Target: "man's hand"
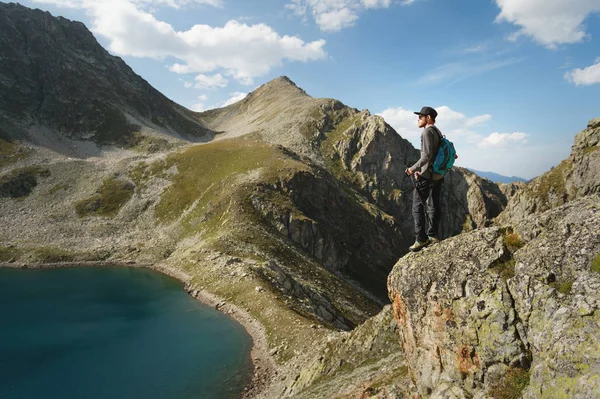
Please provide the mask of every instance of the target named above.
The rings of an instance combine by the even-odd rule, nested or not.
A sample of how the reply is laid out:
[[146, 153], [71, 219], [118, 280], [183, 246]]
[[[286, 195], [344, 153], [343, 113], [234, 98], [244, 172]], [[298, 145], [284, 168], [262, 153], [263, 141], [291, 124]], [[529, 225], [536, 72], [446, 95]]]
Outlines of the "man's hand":
[[407, 174], [405, 175], [411, 176], [413, 173], [410, 168], [406, 168], [405, 173]]

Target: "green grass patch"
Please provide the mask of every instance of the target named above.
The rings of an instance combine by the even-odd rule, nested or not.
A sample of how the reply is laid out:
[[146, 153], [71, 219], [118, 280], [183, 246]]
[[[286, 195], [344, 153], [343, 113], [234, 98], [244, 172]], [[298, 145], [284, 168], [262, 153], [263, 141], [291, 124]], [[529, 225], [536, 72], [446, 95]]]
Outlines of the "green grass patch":
[[16, 260], [19, 258], [21, 253], [18, 248], [13, 247], [9, 247], [4, 246], [0, 247], [0, 262], [11, 262]]
[[477, 226], [472, 217], [469, 213], [465, 215], [465, 220], [462, 227], [462, 232], [466, 233], [475, 230]]
[[512, 253], [523, 247], [525, 244], [520, 235], [514, 232], [511, 228], [507, 228], [509, 229], [504, 230], [502, 236], [503, 234], [503, 242], [507, 249]]
[[515, 276], [515, 268], [516, 262], [514, 258], [512, 258], [506, 261], [501, 262], [496, 265], [492, 267], [492, 270], [496, 270], [503, 279], [505, 281]]
[[50, 171], [46, 168], [35, 166], [30, 166], [28, 167], [16, 169], [0, 177], [0, 197], [4, 197], [21, 198], [29, 195], [37, 184], [37, 176], [46, 177], [50, 176]]
[[60, 183], [55, 185], [48, 190], [46, 194], [49, 195], [53, 195], [57, 192], [61, 190], [68, 190], [71, 186], [67, 184], [63, 183]]
[[13, 142], [7, 141], [0, 138], [0, 168], [9, 165], [18, 161], [26, 158], [30, 155], [31, 151], [20, 145]]
[[72, 262], [76, 258], [72, 253], [59, 248], [53, 247], [39, 247], [37, 248], [33, 248], [31, 252], [35, 260], [42, 263]]
[[529, 384], [530, 378], [530, 374], [529, 370], [513, 367], [509, 367], [505, 375], [491, 387], [489, 394], [493, 399], [519, 399], [521, 396], [524, 390]]
[[559, 292], [565, 295], [569, 295], [571, 292], [572, 286], [574, 282], [572, 281], [557, 282], [553, 282], [548, 284]]
[[160, 201], [155, 208], [156, 216], [160, 221], [166, 222], [175, 220], [187, 209], [196, 203], [193, 213], [190, 218], [198, 217], [205, 213], [222, 198], [230, 196], [232, 191], [231, 187], [246, 180], [245, 175], [253, 172], [259, 175], [260, 180], [266, 182], [274, 182], [300, 169], [305, 170], [306, 166], [283, 153], [279, 148], [248, 138], [241, 137], [235, 139], [223, 140], [191, 147], [180, 153], [170, 156], [167, 161], [167, 166], [173, 165], [177, 166], [177, 172], [173, 178], [173, 183], [163, 194]]
[[357, 176], [345, 169], [344, 161], [341, 159], [336, 147], [340, 142], [345, 141], [350, 139], [350, 137], [345, 137], [345, 133], [352, 127], [358, 127], [361, 120], [361, 113], [347, 115], [335, 124], [333, 129], [327, 133], [326, 139], [322, 143], [321, 148], [327, 169], [335, 176], [340, 179], [354, 184], [358, 184]]
[[165, 179], [168, 178], [167, 171], [169, 166], [167, 161], [160, 160], [150, 164], [143, 162], [139, 162], [129, 171], [127, 175], [134, 183], [136, 187], [136, 191], [139, 192], [146, 187], [147, 182], [153, 178], [161, 178]]
[[117, 214], [121, 207], [127, 203], [131, 198], [135, 189], [135, 185], [128, 181], [112, 177], [104, 181], [101, 187], [97, 190], [95, 194], [88, 198], [78, 202], [75, 205], [76, 212], [80, 217], [87, 216], [98, 216], [111, 217]]
[[147, 153], [154, 153], [162, 151], [167, 151], [173, 148], [174, 145], [170, 143], [165, 139], [157, 137], [145, 135], [139, 132], [135, 132], [123, 136], [120, 143], [123, 146], [138, 152]]
[[571, 159], [567, 159], [545, 174], [541, 176], [537, 184], [528, 186], [528, 190], [532, 193], [534, 197], [540, 201], [543, 206], [547, 207], [552, 206], [549, 195], [552, 193], [563, 200], [560, 204], [562, 204], [568, 197], [565, 181], [567, 175], [573, 168], [573, 163]]
[[583, 150], [584, 155], [589, 155], [591, 153], [596, 152], [599, 148], [600, 150], [600, 146], [588, 146], [590, 147], [585, 147]]
[[591, 267], [591, 271], [598, 273], [600, 273], [600, 252], [599, 254], [595, 256], [596, 257], [592, 260]]

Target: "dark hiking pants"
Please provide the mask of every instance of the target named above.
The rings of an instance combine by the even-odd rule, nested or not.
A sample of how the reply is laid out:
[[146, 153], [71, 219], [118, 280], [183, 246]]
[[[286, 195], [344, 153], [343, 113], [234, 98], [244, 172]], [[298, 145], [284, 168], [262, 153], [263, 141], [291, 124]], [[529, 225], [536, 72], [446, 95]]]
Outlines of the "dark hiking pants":
[[[412, 210], [415, 228], [415, 233], [416, 239], [420, 242], [425, 242], [428, 237], [438, 237], [438, 233], [441, 215], [441, 208], [440, 208], [442, 184], [444, 179], [436, 180], [427, 179], [421, 176], [415, 183], [415, 189], [413, 193], [413, 201]], [[427, 219], [425, 214], [426, 210], [429, 217]]]

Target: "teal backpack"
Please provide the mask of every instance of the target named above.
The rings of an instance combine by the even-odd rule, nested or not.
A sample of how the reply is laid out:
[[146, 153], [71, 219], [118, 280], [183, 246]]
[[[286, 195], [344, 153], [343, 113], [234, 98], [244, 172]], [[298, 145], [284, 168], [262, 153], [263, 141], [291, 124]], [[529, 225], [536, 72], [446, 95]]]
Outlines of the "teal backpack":
[[444, 175], [453, 167], [455, 159], [457, 158], [456, 151], [453, 143], [446, 138], [436, 127], [435, 129], [439, 135], [440, 141], [437, 153], [434, 159], [433, 166], [433, 172], [440, 175]]

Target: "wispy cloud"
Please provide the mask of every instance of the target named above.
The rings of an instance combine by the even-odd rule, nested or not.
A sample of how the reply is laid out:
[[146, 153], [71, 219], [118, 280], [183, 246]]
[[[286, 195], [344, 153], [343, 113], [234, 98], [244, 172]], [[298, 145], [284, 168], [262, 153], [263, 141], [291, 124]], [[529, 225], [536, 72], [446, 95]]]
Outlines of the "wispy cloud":
[[196, 112], [201, 112], [205, 110], [206, 110], [205, 103], [208, 98], [206, 95], [199, 95], [197, 99], [198, 101], [191, 106], [191, 109]]
[[234, 92], [229, 94], [232, 96], [222, 104], [218, 104], [219, 107], [225, 107], [229, 105], [233, 104], [242, 100], [249, 94], [245, 92]]
[[471, 77], [513, 65], [523, 61], [524, 58], [514, 58], [474, 62], [462, 61], [447, 63], [433, 69], [428, 72], [416, 82], [417, 85], [428, 84], [437, 84], [444, 83], [450, 85]]
[[526, 144], [529, 134], [524, 133], [520, 132], [508, 133], [501, 133], [495, 132], [482, 139], [477, 145], [480, 148], [492, 148], [505, 147], [511, 144]]
[[469, 47], [464, 48], [462, 51], [463, 54], [480, 54], [485, 53], [488, 49], [488, 43], [481, 43], [476, 45]]
[[195, 83], [194, 87], [198, 89], [206, 89], [221, 88], [226, 87], [229, 83], [227, 79], [223, 77], [220, 73], [214, 75], [210, 75], [200, 74], [195, 77]]

